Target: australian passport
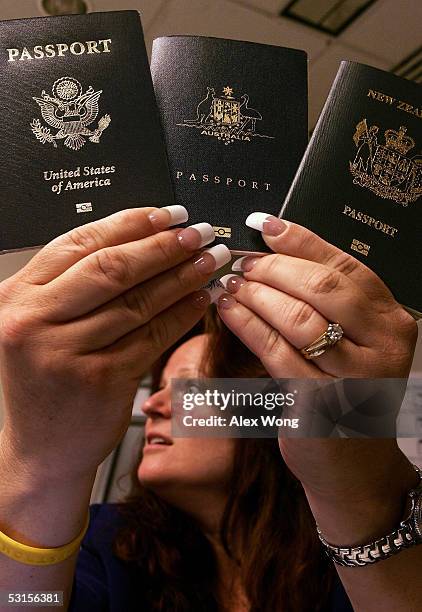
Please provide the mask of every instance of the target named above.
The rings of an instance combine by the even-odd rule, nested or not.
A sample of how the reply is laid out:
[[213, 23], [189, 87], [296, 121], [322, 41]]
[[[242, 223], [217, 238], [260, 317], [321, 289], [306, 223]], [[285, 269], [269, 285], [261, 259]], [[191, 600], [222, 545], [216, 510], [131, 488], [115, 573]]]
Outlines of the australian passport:
[[214, 227], [217, 238], [235, 253], [269, 251], [259, 233], [245, 226], [245, 220], [251, 212], [263, 211], [277, 215], [299, 164], [307, 143], [307, 57], [303, 51], [255, 43], [196, 36], [161, 37], [154, 41], [151, 66], [154, 85], [164, 130], [176, 201], [186, 207], [190, 214], [189, 223], [208, 222]]
[[397, 300], [417, 316], [422, 316], [422, 100], [420, 85], [383, 71], [354, 62], [342, 62], [337, 76], [304, 157], [282, 209], [280, 216], [305, 226], [358, 259], [377, 273], [391, 290]]
[[0, 157], [0, 252], [17, 250], [44, 245], [55, 237], [75, 227], [106, 216], [121, 209], [149, 205], [168, 205], [173, 203], [173, 192], [160, 119], [155, 99], [144, 41], [140, 16], [137, 11], [113, 12], [29, 19], [0, 22]]

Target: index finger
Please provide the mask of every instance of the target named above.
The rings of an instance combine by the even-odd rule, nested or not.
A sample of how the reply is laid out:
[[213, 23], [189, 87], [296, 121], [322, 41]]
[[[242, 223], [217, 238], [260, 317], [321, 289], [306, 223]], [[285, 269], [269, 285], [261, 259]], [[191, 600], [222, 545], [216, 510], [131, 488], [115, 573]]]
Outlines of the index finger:
[[270, 249], [276, 253], [283, 254], [319, 263], [338, 271], [347, 276], [357, 284], [367, 294], [369, 298], [387, 302], [395, 301], [392, 293], [376, 273], [359, 260], [326, 241], [316, 234], [305, 227], [283, 219], [279, 219], [265, 213], [253, 213], [247, 220], [247, 225], [263, 232], [263, 238]]
[[102, 219], [75, 228], [51, 241], [19, 272], [19, 276], [28, 283], [39, 285], [44, 285], [54, 280], [74, 265], [89, 255], [104, 248], [117, 246], [145, 238], [174, 225], [186, 222], [188, 218], [188, 211], [182, 206], [177, 205], [159, 208], [146, 207], [122, 210]]

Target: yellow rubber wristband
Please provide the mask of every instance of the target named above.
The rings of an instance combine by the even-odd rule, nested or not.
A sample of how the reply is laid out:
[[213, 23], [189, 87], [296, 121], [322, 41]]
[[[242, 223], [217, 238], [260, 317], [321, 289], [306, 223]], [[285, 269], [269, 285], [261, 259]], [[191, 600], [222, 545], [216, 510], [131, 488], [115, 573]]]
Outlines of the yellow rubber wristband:
[[87, 521], [81, 533], [71, 542], [63, 546], [55, 548], [38, 548], [19, 543], [0, 531], [0, 552], [12, 559], [23, 564], [38, 566], [45, 566], [59, 563], [72, 556], [79, 548], [81, 542], [85, 535], [89, 525], [90, 515], [88, 510]]

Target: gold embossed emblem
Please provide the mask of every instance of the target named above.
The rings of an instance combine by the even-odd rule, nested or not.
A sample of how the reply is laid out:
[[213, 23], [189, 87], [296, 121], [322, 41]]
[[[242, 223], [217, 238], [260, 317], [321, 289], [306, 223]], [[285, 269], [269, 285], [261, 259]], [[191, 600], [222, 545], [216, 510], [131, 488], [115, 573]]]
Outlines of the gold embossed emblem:
[[84, 94], [80, 82], [72, 77], [62, 77], [55, 82], [52, 88], [52, 96], [43, 91], [41, 98], [34, 97], [41, 110], [41, 114], [45, 122], [59, 132], [52, 134], [49, 128], [42, 125], [40, 119], [34, 119], [31, 124], [32, 131], [37, 139], [43, 144], [50, 143], [57, 149], [57, 140], [64, 140], [64, 145], [75, 151], [80, 150], [86, 143], [84, 136], [88, 136], [90, 141], [98, 144], [103, 133], [111, 123], [111, 115], [106, 115], [100, 120], [97, 128], [93, 131], [88, 128], [96, 119], [99, 113], [99, 100], [103, 90], [95, 91], [91, 85]]
[[357, 148], [357, 152], [354, 160], [350, 162], [350, 170], [354, 178], [354, 184], [369, 189], [377, 195], [385, 199], [390, 199], [405, 207], [418, 200], [422, 192], [422, 155], [409, 156], [410, 151], [415, 147], [416, 143], [407, 133], [407, 128], [402, 125], [398, 131], [391, 129], [385, 131], [385, 145], [378, 142], [379, 127], [375, 125], [368, 128], [367, 120], [363, 119], [357, 126], [353, 139]]
[[249, 106], [250, 98], [246, 93], [239, 98], [233, 97], [234, 89], [226, 85], [221, 96], [217, 96], [214, 88], [208, 86], [206, 97], [197, 105], [197, 115], [195, 119], [187, 119], [176, 125], [200, 129], [202, 135], [216, 138], [228, 145], [236, 141], [250, 141], [256, 137], [273, 139], [273, 136], [264, 135], [257, 132], [257, 122], [263, 120], [262, 114], [257, 110]]
[[231, 238], [232, 236], [232, 229], [231, 227], [227, 227], [213, 226], [213, 229], [217, 237], [222, 238]]
[[371, 247], [368, 245], [356, 239], [353, 239], [352, 243], [350, 248], [355, 251], [365, 256], [368, 256]]

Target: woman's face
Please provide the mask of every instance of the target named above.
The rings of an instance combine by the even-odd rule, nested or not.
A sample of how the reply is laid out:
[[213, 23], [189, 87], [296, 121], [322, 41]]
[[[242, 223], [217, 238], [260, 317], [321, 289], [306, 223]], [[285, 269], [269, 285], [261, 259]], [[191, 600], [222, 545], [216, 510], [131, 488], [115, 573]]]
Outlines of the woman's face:
[[185, 495], [188, 490], [225, 490], [231, 475], [233, 461], [234, 443], [232, 439], [212, 438], [173, 438], [171, 434], [171, 389], [170, 382], [172, 378], [203, 378], [205, 373], [198, 371], [207, 342], [207, 337], [202, 335], [193, 338], [178, 348], [171, 356], [162, 374], [160, 389], [145, 402], [143, 410], [147, 416], [145, 435], [146, 441], [142, 460], [138, 470], [138, 478], [142, 484], [173, 501], [176, 495]]

